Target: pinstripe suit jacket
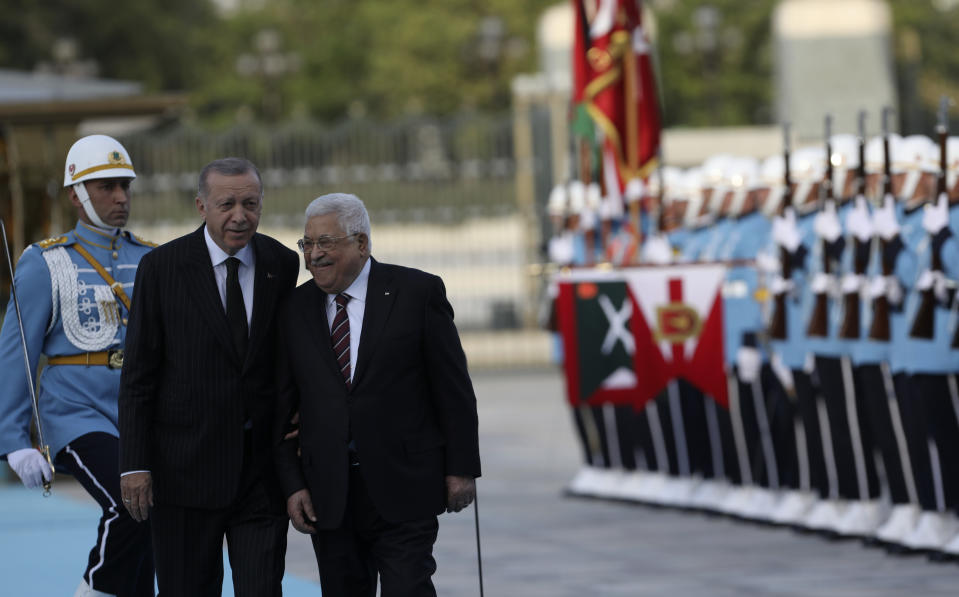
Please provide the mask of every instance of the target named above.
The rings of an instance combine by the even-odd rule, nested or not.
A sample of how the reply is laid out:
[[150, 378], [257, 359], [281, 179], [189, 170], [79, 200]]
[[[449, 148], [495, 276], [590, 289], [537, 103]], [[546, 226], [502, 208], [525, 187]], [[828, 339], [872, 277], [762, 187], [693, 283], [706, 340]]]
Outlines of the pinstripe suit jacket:
[[243, 467], [244, 425], [252, 421], [252, 467], [262, 467], [269, 462], [271, 425], [274, 405], [274, 380], [275, 310], [278, 303], [294, 286], [298, 272], [298, 255], [271, 238], [257, 233], [251, 241], [256, 257], [250, 340], [247, 354], [242, 361], [236, 352], [213, 272], [202, 228], [157, 248], [141, 261], [136, 278], [119, 399], [120, 471], [151, 470], [156, 502], [196, 508], [222, 508], [235, 499]]
[[[372, 261], [352, 389], [347, 390], [331, 347], [325, 304], [327, 295], [311, 280], [296, 288], [278, 312], [276, 451], [277, 474], [286, 497], [302, 488], [309, 488], [320, 528], [334, 528], [341, 522], [348, 499], [348, 440], [354, 439], [366, 488], [380, 515], [392, 522], [422, 519], [442, 513], [446, 504], [445, 475], [480, 477], [480, 464], [476, 400], [445, 288], [440, 277], [414, 269]], [[300, 439], [280, 441], [293, 412], [300, 413]]]

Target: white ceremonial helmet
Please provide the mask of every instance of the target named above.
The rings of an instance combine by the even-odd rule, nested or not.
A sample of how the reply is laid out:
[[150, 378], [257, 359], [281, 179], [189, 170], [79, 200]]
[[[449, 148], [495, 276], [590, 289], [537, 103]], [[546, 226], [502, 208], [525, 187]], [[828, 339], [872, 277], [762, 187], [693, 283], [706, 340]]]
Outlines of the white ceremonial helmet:
[[664, 203], [668, 203], [683, 192], [682, 186], [683, 178], [683, 172], [680, 168], [673, 166], [662, 166], [661, 173], [664, 188], [662, 195]]
[[72, 187], [76, 193], [86, 214], [94, 224], [103, 228], [109, 228], [100, 218], [91, 204], [84, 182], [88, 180], [110, 178], [137, 178], [131, 160], [127, 151], [121, 143], [112, 137], [97, 134], [84, 137], [76, 141], [69, 150], [66, 158], [64, 170], [64, 188]]
[[833, 195], [837, 200], [848, 199], [844, 195], [846, 183], [850, 173], [854, 174], [859, 165], [859, 140], [855, 135], [845, 133], [833, 135], [830, 139], [831, 154], [830, 159], [833, 170]]
[[938, 172], [938, 148], [931, 138], [924, 135], [911, 135], [902, 139], [901, 143], [896, 144], [891, 154], [892, 160], [892, 173], [897, 174], [906, 174], [898, 194], [899, 197], [907, 203], [908, 208], [914, 207], [916, 203], [929, 197], [913, 198], [923, 174], [934, 174]]
[[760, 166], [760, 170], [759, 177], [769, 189], [769, 193], [762, 208], [763, 214], [769, 217], [775, 215], [780, 206], [785, 188], [785, 158], [783, 154], [773, 154], [763, 160]]
[[955, 186], [959, 177], [959, 137], [955, 136], [951, 136], [947, 138], [947, 145], [946, 149], [947, 155], [947, 168], [946, 177], [947, 191], [951, 191]]
[[567, 200], [568, 193], [565, 185], [559, 183], [551, 191], [548, 198], [546, 210], [549, 216], [563, 218], [566, 214], [568, 199]]
[[683, 176], [682, 188], [687, 204], [683, 215], [684, 225], [689, 228], [695, 228], [699, 222], [699, 213], [704, 199], [702, 189], [702, 169], [695, 167], [686, 170]]
[[733, 196], [728, 215], [735, 217], [741, 215], [749, 193], [756, 190], [762, 186], [759, 174], [759, 163], [755, 158], [747, 157], [740, 157], [730, 162], [729, 171], [729, 181], [733, 192]]
[[793, 195], [793, 205], [799, 213], [809, 213], [815, 209], [818, 196], [818, 188], [824, 177], [826, 164], [826, 152], [823, 146], [808, 146], [797, 149], [790, 156], [790, 172], [792, 180], [796, 185]]

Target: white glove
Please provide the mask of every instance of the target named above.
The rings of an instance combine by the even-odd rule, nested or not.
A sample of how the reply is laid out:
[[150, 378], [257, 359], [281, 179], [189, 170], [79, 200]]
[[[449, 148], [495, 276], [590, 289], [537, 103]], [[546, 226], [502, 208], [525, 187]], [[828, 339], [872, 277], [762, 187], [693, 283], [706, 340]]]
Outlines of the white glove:
[[52, 480], [53, 474], [49, 464], [46, 459], [36, 448], [24, 448], [12, 452], [7, 455], [8, 462], [27, 488], [32, 489], [40, 488], [45, 480]]
[[673, 253], [671, 245], [663, 235], [657, 234], [648, 239], [643, 248], [643, 257], [645, 262], [661, 265], [670, 264], [673, 259]]
[[843, 295], [848, 294], [859, 293], [863, 287], [864, 277], [860, 275], [850, 273], [843, 276], [841, 286]]
[[897, 221], [894, 206], [894, 202], [891, 196], [888, 195], [884, 198], [882, 207], [876, 210], [873, 215], [873, 226], [876, 233], [883, 239], [888, 241], [895, 237], [900, 231], [900, 227]]
[[891, 306], [897, 306], [901, 304], [903, 299], [903, 289], [897, 278], [891, 275], [885, 277], [887, 278], [886, 291], [886, 296]]
[[781, 357], [778, 353], [774, 353], [770, 361], [771, 368], [783, 386], [789, 395], [795, 393], [795, 384], [791, 369], [788, 368], [783, 362]]
[[785, 279], [781, 275], [777, 275], [772, 278], [770, 285], [770, 292], [775, 296], [791, 293], [795, 285], [793, 281]]
[[882, 276], [874, 276], [869, 282], [867, 289], [867, 295], [871, 301], [879, 297], [886, 295], [888, 283], [886, 277]]
[[791, 209], [787, 209], [783, 216], [778, 216], [773, 220], [771, 233], [773, 239], [776, 244], [784, 248], [791, 253], [798, 249], [801, 239], [796, 223], [795, 214]]
[[855, 199], [855, 203], [853, 208], [849, 213], [846, 220], [846, 226], [849, 231], [855, 238], [864, 243], [869, 241], [873, 235], [874, 231], [870, 215], [864, 198], [860, 196]]
[[929, 234], [934, 235], [938, 233], [949, 224], [948, 205], [948, 200], [946, 194], [942, 192], [935, 203], [925, 204], [922, 219], [922, 226]]
[[738, 349], [736, 357], [736, 363], [739, 376], [741, 381], [748, 384], [756, 381], [759, 377], [762, 363], [761, 354], [756, 348], [743, 346]]
[[950, 283], [941, 272], [929, 270], [925, 270], [920, 275], [916, 283], [916, 289], [920, 291], [924, 291], [932, 288], [934, 295], [939, 302], [945, 303], [948, 297], [948, 292]]
[[820, 272], [814, 275], [810, 287], [811, 291], [816, 294], [830, 293], [833, 289], [834, 283], [833, 276]]
[[831, 243], [836, 241], [841, 236], [841, 226], [836, 212], [835, 205], [832, 201], [826, 201], [823, 209], [816, 214], [814, 221], [814, 231], [819, 238]]
[[572, 263], [574, 256], [574, 246], [572, 236], [567, 234], [551, 238], [548, 245], [548, 251], [550, 262], [563, 266]]
[[933, 271], [927, 269], [922, 272], [916, 282], [916, 289], [920, 291], [925, 291], [932, 287], [935, 280], [935, 276]]
[[756, 264], [760, 271], [769, 274], [775, 274], [781, 272], [781, 264], [778, 258], [764, 251], [757, 253], [756, 260]]

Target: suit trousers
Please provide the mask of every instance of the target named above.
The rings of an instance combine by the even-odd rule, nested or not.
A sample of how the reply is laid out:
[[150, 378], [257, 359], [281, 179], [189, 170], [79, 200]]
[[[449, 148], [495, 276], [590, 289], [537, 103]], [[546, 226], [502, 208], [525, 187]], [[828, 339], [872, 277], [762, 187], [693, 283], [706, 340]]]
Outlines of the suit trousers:
[[82, 436], [72, 441], [58, 453], [56, 461], [58, 467], [72, 475], [97, 502], [102, 509], [95, 546], [91, 549], [83, 578], [92, 589], [121, 597], [154, 597], [154, 572], [149, 523], [139, 523], [133, 520], [121, 502], [118, 457], [119, 439], [107, 433], [93, 432]]
[[248, 437], [245, 443], [244, 469], [236, 499], [228, 507], [216, 509], [190, 508], [169, 504], [157, 503], [151, 511], [153, 526], [153, 541], [158, 583], [161, 595], [183, 597], [219, 597], [222, 591], [223, 567], [222, 545], [226, 537], [235, 597], [279, 597], [282, 593], [281, 582], [284, 573], [288, 522], [284, 504], [277, 489], [269, 484], [262, 475], [250, 470], [250, 442]]
[[333, 529], [319, 529], [312, 539], [324, 597], [375, 597], [377, 587], [377, 573], [381, 584], [381, 597], [435, 597], [436, 593], [431, 578], [437, 567], [431, 552], [439, 531], [437, 517], [420, 520], [393, 523], [382, 519], [370, 498], [359, 465], [351, 465], [346, 512], [340, 527]]

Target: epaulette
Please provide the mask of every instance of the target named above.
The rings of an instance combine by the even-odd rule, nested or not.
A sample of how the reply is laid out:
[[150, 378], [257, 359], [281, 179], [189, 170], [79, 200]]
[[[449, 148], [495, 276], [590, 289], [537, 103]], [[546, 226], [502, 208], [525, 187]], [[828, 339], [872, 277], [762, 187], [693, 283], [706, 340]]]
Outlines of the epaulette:
[[42, 250], [46, 250], [57, 246], [71, 244], [69, 237], [66, 235], [60, 235], [62, 236], [53, 237], [34, 243]]
[[142, 238], [134, 234], [130, 233], [131, 238], [140, 244], [151, 247], [155, 247], [159, 246], [158, 243], [153, 242]]

